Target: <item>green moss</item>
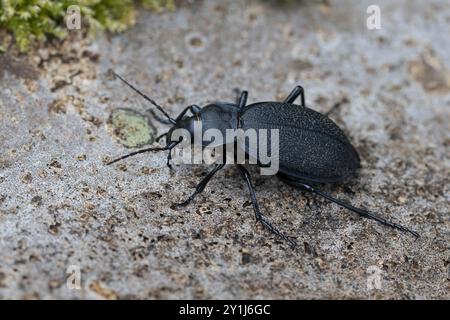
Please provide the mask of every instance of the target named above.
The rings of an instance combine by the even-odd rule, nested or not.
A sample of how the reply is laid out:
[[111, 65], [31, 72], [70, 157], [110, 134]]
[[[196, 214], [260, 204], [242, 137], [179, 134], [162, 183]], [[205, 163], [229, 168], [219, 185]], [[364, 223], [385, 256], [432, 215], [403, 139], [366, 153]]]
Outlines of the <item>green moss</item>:
[[173, 10], [175, 9], [175, 5], [173, 0], [142, 0], [140, 1], [146, 8], [158, 11], [165, 10]]
[[26, 51], [31, 42], [41, 39], [45, 39], [49, 37], [56, 37], [61, 39], [67, 36], [64, 20], [67, 8], [71, 5], [79, 5], [82, 14], [83, 24], [87, 22], [87, 26], [90, 32], [97, 30], [104, 30], [114, 32], [119, 32], [124, 30], [135, 22], [136, 6], [141, 5], [149, 9], [158, 11], [174, 9], [174, 0], [60, 0], [0, 0], [0, 27], [12, 33], [15, 40], [21, 51]]

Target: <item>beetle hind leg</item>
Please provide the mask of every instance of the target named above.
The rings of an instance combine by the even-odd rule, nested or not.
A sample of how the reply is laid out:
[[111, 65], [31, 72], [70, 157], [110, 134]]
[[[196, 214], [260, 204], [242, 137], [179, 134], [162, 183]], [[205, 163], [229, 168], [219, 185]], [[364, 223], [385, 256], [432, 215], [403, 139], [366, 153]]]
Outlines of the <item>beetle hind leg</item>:
[[283, 102], [286, 103], [292, 103], [296, 100], [299, 95], [301, 96], [301, 106], [305, 107], [305, 101], [304, 90], [302, 86], [296, 86], [291, 92], [285, 99]]
[[256, 197], [256, 193], [255, 192], [254, 187], [251, 181], [251, 177], [249, 173], [242, 165], [238, 165], [238, 168], [241, 174], [247, 185], [251, 198], [253, 207], [255, 214], [256, 221], [259, 222], [269, 231], [285, 241], [292, 247], [296, 247], [297, 245], [295, 241], [289, 238], [285, 235], [279, 231], [271, 224], [266, 219], [261, 213]]
[[294, 186], [298, 186], [303, 188], [308, 191], [316, 194], [349, 210], [358, 214], [363, 217], [374, 220], [386, 226], [411, 234], [417, 238], [420, 237], [418, 233], [408, 228], [401, 225], [388, 220], [375, 214], [363, 209], [355, 207], [339, 199], [337, 199], [326, 193], [318, 189], [313, 187], [309, 184], [298, 181], [293, 181], [289, 180], [286, 182]]

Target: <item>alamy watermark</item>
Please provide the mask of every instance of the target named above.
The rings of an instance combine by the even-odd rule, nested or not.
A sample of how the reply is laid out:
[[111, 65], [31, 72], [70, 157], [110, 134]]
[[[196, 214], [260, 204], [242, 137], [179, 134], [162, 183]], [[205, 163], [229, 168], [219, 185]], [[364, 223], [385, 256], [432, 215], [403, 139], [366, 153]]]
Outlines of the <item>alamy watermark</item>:
[[368, 16], [366, 22], [367, 29], [372, 30], [377, 30], [381, 29], [381, 10], [379, 6], [377, 5], [371, 5], [367, 7], [366, 12]]
[[69, 275], [68, 276], [66, 281], [66, 285], [68, 289], [73, 290], [81, 290], [81, 270], [79, 266], [77, 265], [69, 265], [65, 273]]
[[81, 28], [81, 11], [79, 6], [75, 5], [72, 5], [67, 8], [66, 13], [65, 20], [67, 29], [70, 30], [80, 30]]
[[244, 130], [240, 128], [236, 129], [229, 129], [221, 130], [214, 128], [203, 130], [201, 121], [194, 121], [194, 125], [193, 132], [183, 128], [174, 129], [170, 136], [170, 141], [181, 141], [173, 151], [172, 156], [172, 162], [180, 164], [220, 164], [224, 163], [251, 164], [260, 164], [260, 175], [273, 175], [277, 173], [279, 169], [279, 129], [248, 129]]

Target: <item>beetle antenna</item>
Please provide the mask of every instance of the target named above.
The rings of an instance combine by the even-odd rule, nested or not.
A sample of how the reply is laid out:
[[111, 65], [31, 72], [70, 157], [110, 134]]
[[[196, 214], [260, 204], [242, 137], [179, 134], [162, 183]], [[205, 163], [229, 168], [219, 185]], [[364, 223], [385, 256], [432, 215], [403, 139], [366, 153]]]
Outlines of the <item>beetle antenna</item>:
[[175, 119], [174, 119], [171, 117], [169, 115], [163, 108], [152, 99], [128, 82], [119, 75], [113, 71], [113, 74], [123, 82], [149, 102], [156, 107], [159, 111], [163, 113], [164, 115], [172, 125], [176, 123]]
[[159, 142], [159, 140], [168, 135], [169, 132], [166, 132], [162, 134], [155, 138], [155, 141], [158, 142]]
[[151, 152], [151, 151], [155, 152], [160, 151], [170, 150], [177, 145], [180, 141], [175, 141], [164, 147], [151, 148], [147, 148], [136, 151], [125, 155], [119, 158], [113, 160], [107, 163], [106, 164], [106, 165], [110, 165], [117, 162], [132, 156], [143, 153], [147, 152]]

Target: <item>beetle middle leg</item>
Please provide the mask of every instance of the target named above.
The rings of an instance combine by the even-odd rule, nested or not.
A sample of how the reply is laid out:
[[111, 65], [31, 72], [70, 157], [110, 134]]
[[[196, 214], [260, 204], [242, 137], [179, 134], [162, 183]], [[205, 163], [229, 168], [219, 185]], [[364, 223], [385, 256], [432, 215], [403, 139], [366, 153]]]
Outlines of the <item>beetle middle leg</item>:
[[241, 109], [245, 107], [248, 95], [248, 92], [244, 90], [244, 91], [241, 92], [238, 103], [239, 108]]
[[301, 97], [301, 106], [305, 107], [305, 101], [304, 90], [302, 86], [296, 86], [291, 92], [285, 99], [283, 102], [286, 103], [293, 103], [300, 94]]
[[196, 187], [194, 193], [186, 200], [180, 203], [172, 205], [175, 207], [180, 207], [188, 205], [188, 204], [194, 200], [196, 196], [202, 192], [211, 179], [215, 174], [216, 173], [225, 166], [225, 164], [226, 163], [216, 164], [214, 168], [204, 177]]
[[170, 162], [171, 162], [172, 158], [172, 150], [169, 150], [168, 156], [167, 157], [166, 166], [171, 170], [173, 170], [173, 168]]
[[316, 194], [349, 210], [358, 214], [363, 217], [374, 220], [386, 226], [405, 232], [410, 233], [416, 237], [420, 237], [418, 233], [410, 229], [396, 223], [390, 221], [386, 219], [368, 211], [360, 208], [355, 207], [339, 199], [335, 198], [328, 194], [306, 183], [299, 181], [287, 180], [283, 179], [285, 182], [294, 186], [300, 187], [308, 191]]
[[248, 190], [249, 190], [255, 215], [256, 221], [261, 223], [264, 227], [274, 234], [286, 241], [291, 247], [296, 247], [297, 245], [295, 241], [289, 238], [285, 235], [279, 231], [271, 224], [266, 219], [261, 213], [257, 200], [255, 191], [253, 185], [251, 181], [251, 177], [247, 169], [243, 165], [237, 164], [238, 168], [241, 174], [247, 185]]

